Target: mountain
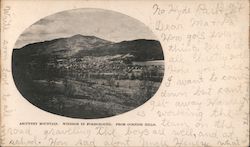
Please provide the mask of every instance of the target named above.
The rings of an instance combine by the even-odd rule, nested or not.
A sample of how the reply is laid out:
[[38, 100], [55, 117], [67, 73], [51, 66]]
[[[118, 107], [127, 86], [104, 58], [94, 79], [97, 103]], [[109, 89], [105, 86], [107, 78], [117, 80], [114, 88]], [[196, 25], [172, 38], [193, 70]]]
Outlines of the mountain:
[[118, 43], [108, 44], [104, 46], [101, 46], [93, 48], [90, 50], [81, 50], [75, 55], [76, 57], [91, 56], [105, 56], [110, 55], [108, 56], [123, 55], [129, 55], [134, 57], [134, 61], [139, 61], [158, 60], [162, 60], [163, 58], [163, 52], [160, 44], [159, 41], [153, 40], [138, 39], [138, 40], [127, 41], [123, 41]]
[[114, 56], [118, 55], [122, 58], [130, 58], [135, 61], [163, 60], [163, 52], [159, 41], [154, 40], [138, 39], [139, 40], [125, 41], [115, 43], [93, 36], [74, 35], [74, 36], [67, 38], [62, 38], [56, 39], [49, 41], [40, 42], [27, 45], [19, 49], [14, 49], [13, 54], [13, 58], [15, 55], [15, 58], [31, 60], [39, 58], [51, 58], [49, 57], [63, 58], [68, 57], [81, 58], [85, 56], [98, 56], [96, 57], [105, 56]]
[[112, 42], [93, 36], [87, 36], [79, 35], [80, 34], [67, 38], [61, 38], [48, 41], [33, 43], [34, 44], [29, 44], [19, 49], [15, 49], [16, 52], [22, 52], [22, 54], [27, 55], [36, 56], [40, 56], [47, 55], [61, 57], [67, 57], [77, 53], [78, 51], [83, 50], [88, 50], [94, 47], [98, 47], [103, 46], [108, 44], [112, 44]]

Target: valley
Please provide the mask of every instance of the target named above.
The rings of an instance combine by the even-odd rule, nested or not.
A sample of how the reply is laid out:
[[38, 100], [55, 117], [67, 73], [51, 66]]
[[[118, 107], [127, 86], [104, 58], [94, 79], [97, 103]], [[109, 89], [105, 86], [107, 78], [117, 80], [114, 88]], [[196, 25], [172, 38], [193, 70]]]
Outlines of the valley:
[[[13, 66], [13, 76], [17, 87], [22, 95], [30, 102], [36, 106], [52, 113], [77, 118], [99, 118], [117, 115], [135, 108], [143, 104], [153, 96], [160, 86], [164, 73], [164, 63], [162, 50], [158, 49], [160, 46], [156, 41], [140, 40], [128, 42], [114, 43], [96, 38], [89, 39], [89, 37], [81, 36], [77, 35], [70, 38], [62, 39], [67, 41], [71, 46], [60, 43], [60, 46], [55, 41], [45, 42], [29, 45], [19, 49], [14, 49], [13, 54], [14, 54], [12, 62]], [[148, 44], [143, 49], [141, 44]], [[151, 48], [157, 48], [156, 50], [151, 51]], [[86, 45], [91, 43], [93, 45]]]

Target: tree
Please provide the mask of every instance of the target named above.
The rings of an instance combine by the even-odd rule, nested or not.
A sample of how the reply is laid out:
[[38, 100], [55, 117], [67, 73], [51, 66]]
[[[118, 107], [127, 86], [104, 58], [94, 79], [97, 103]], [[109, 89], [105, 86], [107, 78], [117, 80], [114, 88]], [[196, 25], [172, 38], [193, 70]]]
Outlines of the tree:
[[71, 85], [67, 79], [65, 79], [63, 80], [64, 90], [65, 88], [64, 92], [66, 96], [72, 96], [74, 93], [74, 88], [72, 84]]
[[119, 87], [119, 82], [117, 82], [116, 85], [116, 87]]
[[134, 80], [135, 78], [135, 76], [133, 72], [132, 72], [131, 76], [131, 80]]

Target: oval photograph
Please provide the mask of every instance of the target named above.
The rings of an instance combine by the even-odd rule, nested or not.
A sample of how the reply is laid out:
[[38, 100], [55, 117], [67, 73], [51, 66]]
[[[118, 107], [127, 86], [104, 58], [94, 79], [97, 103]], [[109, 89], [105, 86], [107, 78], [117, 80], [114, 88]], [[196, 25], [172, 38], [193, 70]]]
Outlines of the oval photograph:
[[76, 9], [62, 12], [51, 15], [39, 20], [24, 31], [19, 37], [15, 44], [12, 56], [12, 71], [15, 84], [22, 96], [32, 104], [41, 109], [48, 112], [59, 115], [74, 118], [91, 119], [109, 117], [124, 113], [134, 109], [148, 101], [157, 91], [160, 85], [164, 75], [164, 57], [162, 48], [160, 43], [150, 29], [141, 22], [131, 17], [117, 12], [100, 9]]

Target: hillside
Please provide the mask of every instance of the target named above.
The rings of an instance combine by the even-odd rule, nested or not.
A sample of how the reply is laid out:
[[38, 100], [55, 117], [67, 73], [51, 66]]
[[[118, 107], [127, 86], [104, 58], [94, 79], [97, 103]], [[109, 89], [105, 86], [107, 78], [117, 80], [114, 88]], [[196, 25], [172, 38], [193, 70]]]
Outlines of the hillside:
[[83, 50], [88, 50], [94, 47], [98, 47], [103, 46], [108, 44], [112, 44], [112, 42], [105, 40], [99, 38], [94, 36], [87, 36], [79, 35], [80, 34], [67, 38], [60, 38], [48, 41], [40, 42], [29, 44], [19, 49], [14, 49], [14, 52], [20, 52], [18, 53], [27, 56], [47, 56], [47, 55], [51, 56], [64, 57], [68, 57], [73, 55], [77, 53], [78, 51]]
[[100, 46], [95, 48], [93, 48], [90, 50], [80, 50], [76, 55], [77, 57], [90, 56], [105, 56], [126, 55], [130, 55], [134, 57], [133, 61], [139, 61], [158, 60], [163, 60], [163, 54], [161, 46], [159, 42], [160, 41], [152, 40], [138, 39], [140, 40], [124, 41], [118, 43], [108, 44], [104, 46]]
[[70, 57], [77, 58], [81, 58], [87, 56], [94, 56], [98, 57], [103, 56], [112, 56], [121, 55], [125, 56], [128, 55], [132, 56], [134, 61], [163, 60], [163, 54], [161, 46], [159, 41], [153, 40], [149, 40], [141, 39], [129, 41], [124, 41], [117, 43], [113, 43], [113, 42], [98, 38], [99, 37], [91, 36], [75, 35], [68, 38], [61, 38], [48, 41], [40, 42], [27, 45], [19, 49], [14, 49], [13, 54], [19, 58], [25, 58], [26, 60], [30, 59], [31, 60], [41, 58], [48, 58], [52, 57], [61, 58], [66, 58]]

